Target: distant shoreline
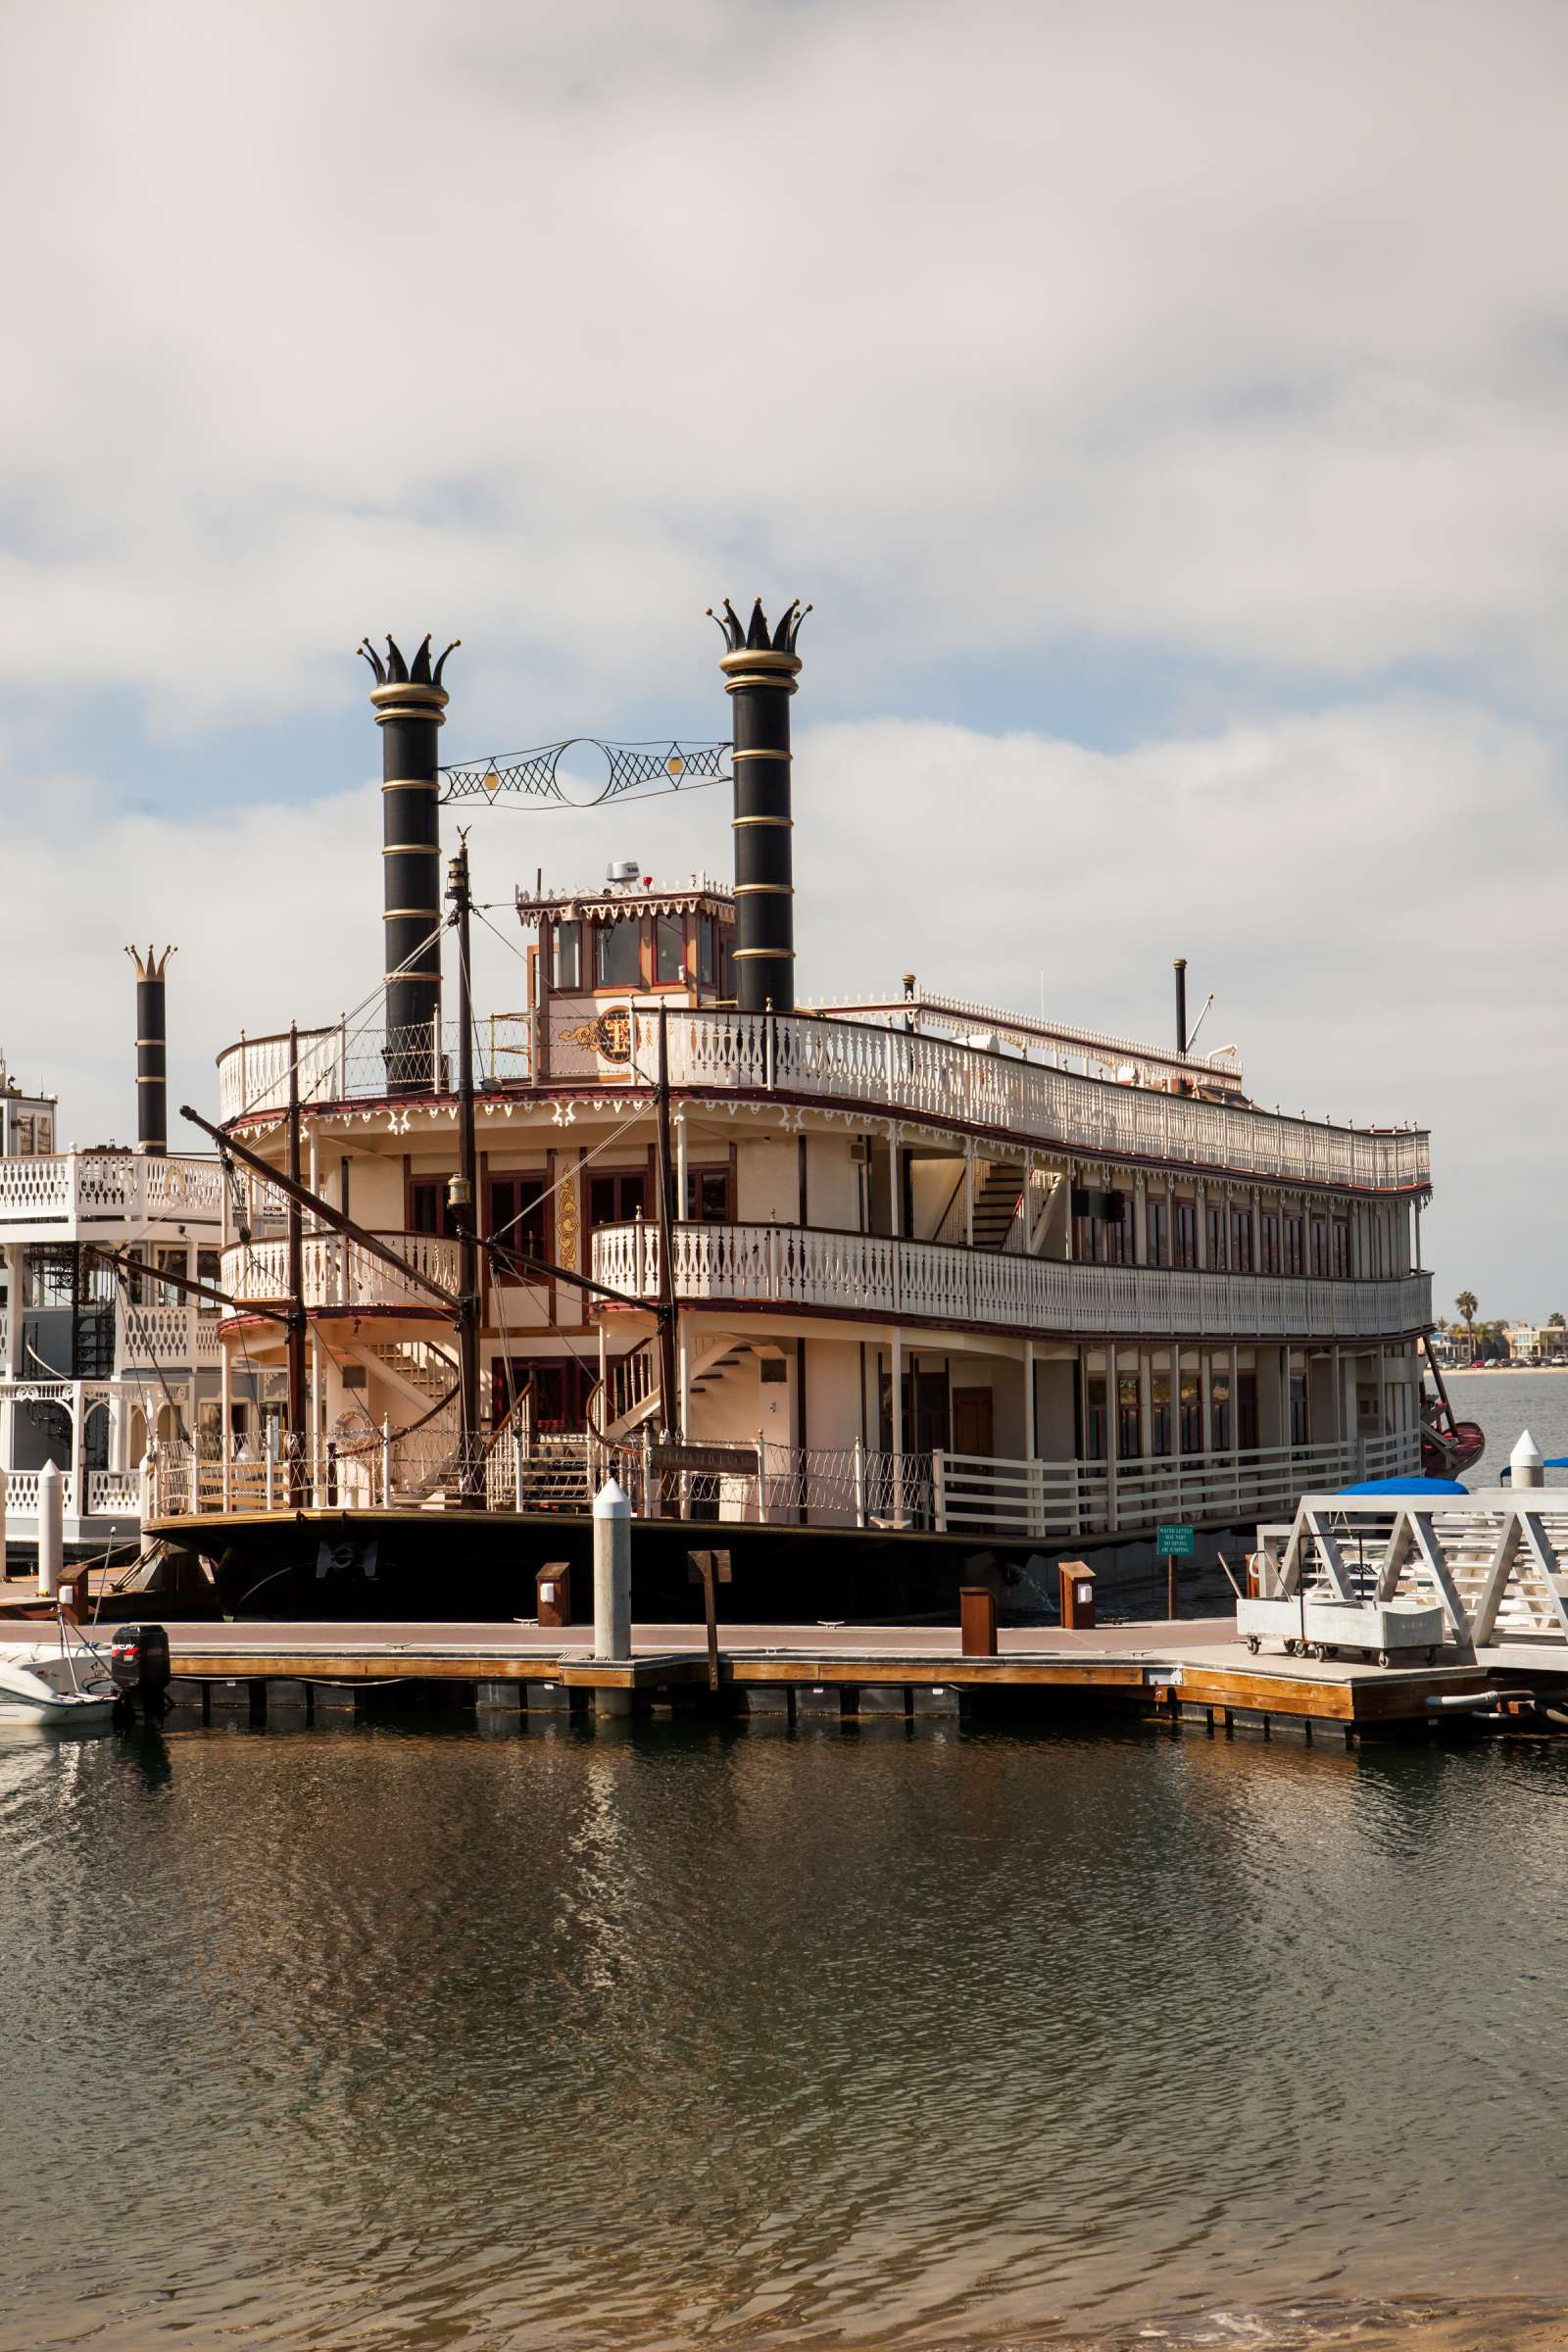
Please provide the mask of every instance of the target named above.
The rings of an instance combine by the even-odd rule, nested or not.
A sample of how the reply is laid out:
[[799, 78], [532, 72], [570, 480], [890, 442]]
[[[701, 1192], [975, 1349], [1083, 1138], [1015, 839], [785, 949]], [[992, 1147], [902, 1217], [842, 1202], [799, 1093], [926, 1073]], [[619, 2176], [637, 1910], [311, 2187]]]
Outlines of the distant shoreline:
[[1559, 1363], [1537, 1365], [1517, 1365], [1511, 1364], [1456, 1369], [1445, 1373], [1446, 1379], [1494, 1377], [1499, 1374], [1535, 1377], [1568, 1373], [1568, 1363]]

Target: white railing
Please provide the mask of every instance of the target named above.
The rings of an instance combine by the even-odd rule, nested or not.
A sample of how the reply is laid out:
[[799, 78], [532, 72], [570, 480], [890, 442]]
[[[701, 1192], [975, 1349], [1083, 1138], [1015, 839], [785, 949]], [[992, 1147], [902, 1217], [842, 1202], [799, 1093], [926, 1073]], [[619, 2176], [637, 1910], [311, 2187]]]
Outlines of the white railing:
[[1169, 1522], [1215, 1525], [1246, 1522], [1265, 1513], [1292, 1506], [1306, 1487], [1332, 1492], [1366, 1478], [1414, 1474], [1420, 1467], [1420, 1433], [1415, 1430], [1376, 1439], [1117, 1462], [1113, 1480], [1104, 1462], [1012, 1461], [944, 1452], [934, 1458], [934, 1523], [939, 1532], [974, 1532], [1065, 1539], [1115, 1533], [1131, 1536]]
[[[383, 1029], [337, 1027], [299, 1032], [299, 1096], [305, 1104], [382, 1097], [401, 1090], [449, 1093], [460, 1048], [457, 1023], [431, 1024], [427, 1030], [421, 1023], [390, 1035]], [[218, 1056], [220, 1116], [224, 1123], [250, 1112], [273, 1112], [287, 1105], [289, 1038], [284, 1034], [240, 1041]], [[499, 1013], [480, 1017], [475, 1024], [475, 1078], [480, 1087], [531, 1084], [535, 1071], [535, 1017], [527, 1013]]]
[[[1094, 1157], [1209, 1168], [1246, 1177], [1391, 1192], [1425, 1189], [1430, 1183], [1429, 1142], [1420, 1130], [1357, 1131], [1033, 1063], [870, 1020], [676, 1008], [667, 1020], [671, 1082], [692, 1094], [769, 1096], [978, 1130], [1008, 1142]], [[457, 1036], [449, 1023], [438, 1051], [419, 1034], [323, 1029], [301, 1034], [301, 1096], [308, 1103], [385, 1096], [403, 1086], [449, 1093]], [[275, 1112], [287, 1101], [287, 1036], [240, 1042], [219, 1057], [220, 1116], [226, 1121], [249, 1111]], [[477, 1023], [477, 1083], [487, 1087], [532, 1085], [537, 1071], [536, 1015], [496, 1014]], [[604, 1083], [653, 1085], [657, 1075], [657, 1020], [633, 1008], [628, 1051], [614, 1022], [615, 1049], [573, 1068], [572, 1084], [595, 1072]]]
[[[475, 1453], [475, 1487], [491, 1511], [587, 1513], [599, 1481], [614, 1474], [640, 1517], [687, 1517], [689, 1523], [874, 1528], [1062, 1541], [1150, 1535], [1162, 1520], [1225, 1527], [1293, 1508], [1304, 1487], [1333, 1491], [1364, 1478], [1412, 1472], [1419, 1467], [1419, 1431], [1369, 1441], [1249, 1449], [1159, 1461], [1105, 1462], [1014, 1460], [942, 1452], [898, 1454], [854, 1448], [737, 1447], [734, 1468], [662, 1473], [651, 1444], [609, 1444], [586, 1433], [524, 1441], [520, 1433]], [[395, 1445], [391, 1463], [372, 1438], [313, 1461], [303, 1475], [307, 1499], [318, 1507], [351, 1508], [420, 1502], [439, 1481], [450, 1495], [461, 1482], [459, 1449]], [[288, 1470], [281, 1461], [214, 1461], [170, 1447], [153, 1461], [153, 1518], [160, 1520], [236, 1510], [292, 1509]]]
[[[198, 1317], [191, 1306], [128, 1306], [122, 1300], [116, 1311], [116, 1356], [117, 1378], [133, 1369], [156, 1369], [191, 1366], [196, 1359]], [[210, 1360], [216, 1361], [216, 1350]]]
[[[944, 1040], [875, 1025], [805, 1016], [682, 1011], [668, 1023], [670, 1081], [683, 1089], [773, 1094], [954, 1122], [1029, 1143], [1096, 1156], [1210, 1167], [1247, 1176], [1392, 1191], [1421, 1188], [1430, 1182], [1429, 1139], [1421, 1131], [1362, 1132], [1139, 1088], [1010, 1059]], [[643, 1014], [636, 1020], [635, 1070], [644, 1083], [656, 1077], [657, 1025]]]
[[221, 1178], [218, 1160], [122, 1152], [71, 1152], [50, 1156], [0, 1156], [0, 1239], [11, 1229], [49, 1226], [182, 1223], [218, 1224], [221, 1215]]
[[1105, 1032], [1058, 1024], [973, 1001], [921, 990], [914, 998], [880, 995], [816, 999], [805, 1009], [819, 1015], [904, 1025], [912, 1019], [923, 1032], [934, 1015], [938, 1032], [989, 1032], [1032, 1048], [1101, 1065], [1098, 1073], [1116, 1079], [1130, 1066], [1143, 1084], [1157, 1075], [1231, 1092], [1241, 1091], [1245, 1072], [1233, 1052], [1222, 1049], [1213, 1055], [1190, 1055]]
[[[682, 1225], [674, 1229], [676, 1296], [685, 1300], [750, 1302], [991, 1328], [1011, 1333], [1304, 1339], [1391, 1337], [1418, 1332], [1430, 1322], [1430, 1275], [1359, 1283], [1078, 1264], [871, 1236], [774, 1225]], [[658, 1227], [638, 1221], [594, 1231], [593, 1278], [609, 1287], [653, 1299], [661, 1293]]]
[[[307, 1307], [351, 1309], [376, 1307], [442, 1312], [439, 1301], [416, 1281], [343, 1236], [306, 1235], [303, 1248], [304, 1298]], [[249, 1300], [273, 1304], [287, 1298], [287, 1243], [274, 1239], [234, 1246], [223, 1251], [220, 1287], [242, 1305]], [[442, 1237], [387, 1231], [376, 1236], [412, 1269], [454, 1292], [459, 1280], [458, 1243]]]
[[[61, 1473], [62, 1514], [69, 1523], [77, 1517], [77, 1497], [85, 1478], [86, 1516], [124, 1522], [136, 1522], [140, 1507], [140, 1473], [92, 1470], [82, 1473], [68, 1470]], [[39, 1470], [9, 1470], [6, 1482], [6, 1510], [8, 1523], [14, 1535], [19, 1521], [37, 1520]]]

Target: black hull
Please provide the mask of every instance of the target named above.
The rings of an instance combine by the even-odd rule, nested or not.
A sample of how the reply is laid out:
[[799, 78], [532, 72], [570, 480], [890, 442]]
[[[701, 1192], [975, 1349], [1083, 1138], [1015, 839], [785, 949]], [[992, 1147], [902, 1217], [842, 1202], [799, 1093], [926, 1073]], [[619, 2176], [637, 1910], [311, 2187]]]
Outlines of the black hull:
[[[592, 1612], [592, 1520], [587, 1514], [509, 1515], [485, 1513], [313, 1510], [291, 1515], [218, 1515], [200, 1522], [199, 1549], [212, 1563], [224, 1615], [287, 1620], [490, 1621], [535, 1616], [537, 1572], [552, 1563], [568, 1563], [571, 1622], [588, 1623]], [[696, 1545], [729, 1549], [733, 1582], [721, 1591], [721, 1615], [732, 1622], [870, 1621], [956, 1614], [960, 1586], [987, 1584], [1003, 1606], [1036, 1617], [1047, 1592], [1054, 1599], [1053, 1560], [1063, 1550], [1046, 1541], [699, 1522], [636, 1521], [632, 1541], [632, 1615], [643, 1622], [700, 1622], [703, 1596], [689, 1574], [687, 1554]], [[149, 1529], [189, 1546], [197, 1539], [189, 1521]]]

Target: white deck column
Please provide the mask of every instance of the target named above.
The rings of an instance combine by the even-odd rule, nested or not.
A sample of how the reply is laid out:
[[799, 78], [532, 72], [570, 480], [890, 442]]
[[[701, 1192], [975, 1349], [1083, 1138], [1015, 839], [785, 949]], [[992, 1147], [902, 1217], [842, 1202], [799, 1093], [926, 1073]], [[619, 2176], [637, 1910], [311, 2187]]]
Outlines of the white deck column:
[[974, 1153], [972, 1137], [965, 1137], [965, 1247], [972, 1249], [974, 1244]]
[[677, 1222], [684, 1221], [691, 1213], [688, 1198], [688, 1173], [689, 1148], [687, 1119], [683, 1107], [675, 1112], [673, 1121], [675, 1146], [675, 1186], [676, 1198], [673, 1210], [673, 1219]]
[[895, 1238], [902, 1238], [902, 1188], [900, 1178], [899, 1128], [890, 1123], [889, 1132], [890, 1199], [890, 1233]]
[[1106, 1477], [1106, 1533], [1114, 1533], [1118, 1526], [1119, 1394], [1118, 1351], [1114, 1342], [1108, 1342], [1106, 1351], [1107, 1433], [1105, 1465]]
[[1200, 1183], [1195, 1186], [1195, 1255], [1196, 1265], [1199, 1270], [1207, 1270], [1207, 1244], [1204, 1185]]
[[1240, 1502], [1240, 1456], [1241, 1448], [1239, 1382], [1239, 1348], [1234, 1343], [1230, 1349], [1230, 1448], [1234, 1491], [1238, 1506]]
[[1031, 1461], [1036, 1457], [1037, 1442], [1034, 1343], [1030, 1340], [1023, 1342], [1022, 1368], [1024, 1426], [1024, 1458]]

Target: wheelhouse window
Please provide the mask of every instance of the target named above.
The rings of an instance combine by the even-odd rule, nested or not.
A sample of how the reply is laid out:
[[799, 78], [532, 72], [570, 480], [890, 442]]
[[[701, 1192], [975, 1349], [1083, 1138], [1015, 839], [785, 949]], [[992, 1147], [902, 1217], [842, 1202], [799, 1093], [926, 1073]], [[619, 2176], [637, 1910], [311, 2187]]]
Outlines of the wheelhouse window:
[[684, 918], [678, 915], [661, 914], [654, 919], [654, 977], [656, 986], [679, 986], [686, 980]]
[[582, 924], [578, 921], [561, 921], [551, 925], [550, 948], [550, 985], [553, 991], [569, 992], [578, 990], [582, 984]]
[[596, 986], [636, 989], [641, 981], [641, 920], [634, 918], [600, 921], [594, 928], [594, 974]]
[[697, 918], [697, 966], [699, 987], [706, 992], [712, 992], [716, 989], [718, 973], [717, 922], [710, 912], [700, 912]]
[[730, 1171], [727, 1165], [703, 1168], [688, 1168], [686, 1183], [685, 1221], [710, 1224], [731, 1222]]
[[[492, 1239], [527, 1256], [550, 1257], [547, 1184], [541, 1175], [507, 1174], [490, 1176], [487, 1189], [488, 1232]], [[499, 1283], [519, 1284], [542, 1279], [493, 1258], [494, 1279]]]

